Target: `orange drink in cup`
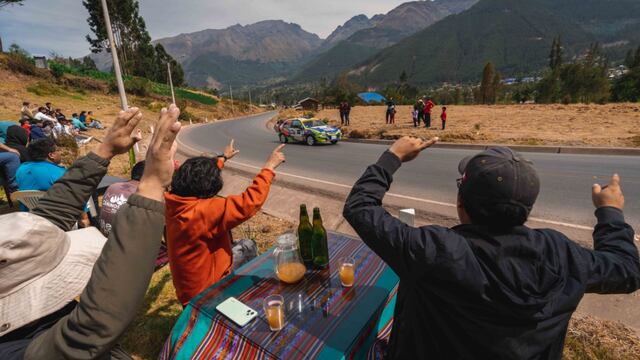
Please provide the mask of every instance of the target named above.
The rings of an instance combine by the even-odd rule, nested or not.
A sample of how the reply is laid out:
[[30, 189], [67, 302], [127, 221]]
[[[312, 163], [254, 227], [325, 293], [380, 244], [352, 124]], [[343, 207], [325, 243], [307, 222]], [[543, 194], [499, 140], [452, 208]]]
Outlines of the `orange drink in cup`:
[[351, 257], [341, 258], [340, 263], [339, 275], [341, 282], [344, 287], [349, 287], [353, 286], [354, 282], [355, 274], [355, 259]]
[[279, 331], [283, 329], [285, 324], [285, 313], [284, 300], [281, 295], [270, 295], [264, 300], [263, 304], [266, 318], [269, 325], [271, 331]]

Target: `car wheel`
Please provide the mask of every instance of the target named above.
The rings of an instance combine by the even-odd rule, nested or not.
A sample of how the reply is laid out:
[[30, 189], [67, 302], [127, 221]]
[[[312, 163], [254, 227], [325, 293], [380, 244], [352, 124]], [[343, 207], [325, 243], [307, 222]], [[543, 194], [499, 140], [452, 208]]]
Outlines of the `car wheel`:
[[339, 142], [337, 140], [333, 140], [332, 142], [331, 140], [331, 144], [335, 145], [336, 144]]
[[285, 135], [281, 134], [280, 133], [279, 138], [280, 142], [284, 144], [288, 143], [288, 139]]
[[307, 145], [311, 146], [315, 145], [316, 141], [314, 137], [310, 135], [310, 136], [307, 137], [306, 140]]

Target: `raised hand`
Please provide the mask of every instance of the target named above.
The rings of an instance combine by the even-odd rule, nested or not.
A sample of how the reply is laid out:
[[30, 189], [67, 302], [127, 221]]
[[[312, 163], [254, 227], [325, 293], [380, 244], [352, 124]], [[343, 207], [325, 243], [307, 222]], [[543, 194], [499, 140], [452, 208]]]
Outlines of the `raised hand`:
[[273, 171], [283, 163], [286, 161], [285, 155], [282, 153], [282, 149], [285, 147], [285, 143], [277, 147], [272, 153], [266, 163], [264, 167]]
[[614, 174], [611, 179], [610, 184], [603, 186], [599, 184], [594, 184], [592, 188], [592, 198], [595, 208], [608, 207], [613, 207], [622, 210], [624, 209], [624, 205], [625, 199], [620, 184], [620, 178], [618, 174]]
[[234, 145], [235, 141], [236, 140], [232, 139], [229, 144], [225, 149], [224, 152], [224, 156], [225, 156], [227, 160], [232, 158], [240, 152], [240, 151], [235, 148]]
[[439, 137], [435, 137], [429, 140], [425, 140], [420, 138], [405, 136], [394, 143], [389, 150], [389, 151], [397, 156], [403, 163], [414, 160], [420, 153], [422, 151], [430, 147], [439, 141]]
[[167, 109], [163, 107], [152, 138], [150, 142], [146, 157], [145, 170], [138, 189], [138, 194], [151, 199], [159, 201], [163, 201], [164, 197], [164, 192], [171, 183], [174, 170], [174, 156], [177, 149], [177, 145], [175, 139], [182, 126], [178, 120], [180, 110], [173, 104]]
[[142, 118], [142, 114], [138, 108], [134, 107], [124, 111], [120, 111], [113, 126], [110, 129], [100, 146], [96, 149], [95, 153], [102, 158], [110, 160], [115, 156], [126, 153], [138, 140], [134, 131]]

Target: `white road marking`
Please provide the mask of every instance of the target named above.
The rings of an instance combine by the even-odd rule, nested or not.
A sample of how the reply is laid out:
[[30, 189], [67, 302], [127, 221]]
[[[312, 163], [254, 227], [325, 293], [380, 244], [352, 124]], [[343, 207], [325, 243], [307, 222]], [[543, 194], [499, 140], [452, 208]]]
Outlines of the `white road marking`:
[[[544, 219], [532, 217], [528, 220], [552, 225], [556, 225], [575, 229], [592, 231], [594, 227], [591, 227], [575, 224]], [[441, 202], [433, 200], [425, 199], [392, 193], [387, 193], [386, 196], [389, 196], [407, 200], [448, 207], [456, 207], [456, 204]], [[279, 171], [277, 175], [282, 175], [304, 180], [348, 189], [352, 189], [352, 186], [318, 179], [311, 178]], [[229, 161], [230, 164], [242, 166], [256, 170], [260, 170], [263, 168], [255, 166], [234, 161]]]

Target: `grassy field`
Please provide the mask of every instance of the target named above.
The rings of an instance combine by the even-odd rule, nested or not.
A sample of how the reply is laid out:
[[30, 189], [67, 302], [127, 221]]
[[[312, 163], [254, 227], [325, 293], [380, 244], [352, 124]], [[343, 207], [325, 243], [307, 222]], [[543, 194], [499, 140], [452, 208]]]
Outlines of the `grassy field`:
[[[385, 125], [385, 106], [353, 107], [351, 114], [351, 125], [344, 130], [352, 138], [395, 139], [405, 135], [410, 135], [427, 137], [438, 136], [445, 142], [468, 143], [491, 143], [533, 145], [640, 147], [640, 104], [624, 104], [590, 105], [533, 105], [447, 106], [448, 119], [446, 131], [441, 130], [440, 107], [435, 108], [432, 117], [432, 129], [413, 128], [411, 116], [412, 106], [398, 106], [395, 125]], [[338, 109], [320, 110], [316, 117], [329, 119], [334, 124], [340, 124]]]

